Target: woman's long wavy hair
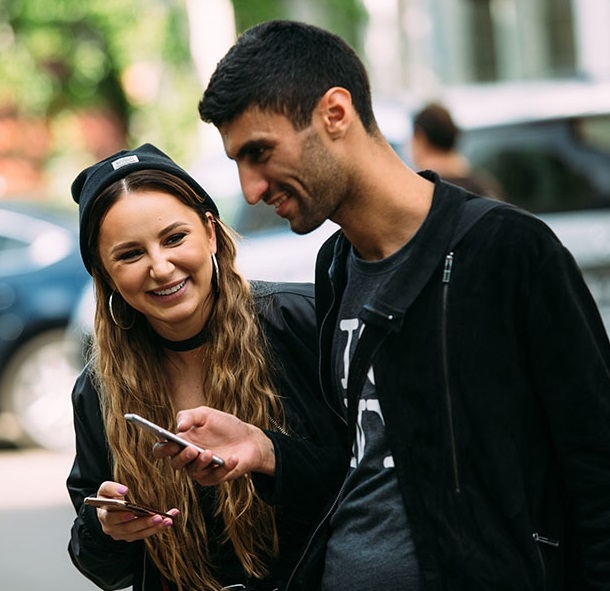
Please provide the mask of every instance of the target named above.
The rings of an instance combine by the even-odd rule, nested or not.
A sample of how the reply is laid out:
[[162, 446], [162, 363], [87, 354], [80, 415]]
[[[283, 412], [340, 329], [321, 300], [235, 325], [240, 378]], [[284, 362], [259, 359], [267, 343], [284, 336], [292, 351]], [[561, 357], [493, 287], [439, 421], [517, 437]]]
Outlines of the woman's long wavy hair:
[[284, 424], [283, 408], [272, 386], [272, 369], [248, 284], [235, 268], [236, 248], [233, 232], [218, 219], [210, 222], [202, 207], [202, 199], [181, 179], [157, 170], [133, 172], [109, 187], [95, 199], [86, 229], [96, 296], [95, 335], [92, 353], [93, 378], [100, 393], [104, 423], [112, 457], [115, 480], [127, 485], [136, 502], [166, 510], [175, 506], [181, 510], [172, 527], [146, 540], [147, 550], [164, 577], [175, 584], [178, 590], [216, 590], [222, 587], [213, 574], [216, 566], [212, 549], [226, 543], [232, 545], [248, 577], [260, 578], [267, 573], [265, 565], [279, 550], [273, 511], [256, 496], [250, 477], [245, 476], [214, 488], [215, 494], [204, 497], [215, 506], [206, 508], [222, 523], [222, 538], [213, 542], [204, 522], [202, 503], [204, 490], [182, 472], [175, 472], [167, 461], [155, 461], [151, 452], [156, 436], [126, 423], [122, 415], [128, 412], [138, 413], [175, 432], [176, 409], [172, 400], [172, 385], [168, 377], [166, 352], [151, 336], [149, 325], [144, 316], [125, 304], [115, 307], [115, 316], [121, 312], [120, 326], [134, 325], [125, 331], [111, 319], [108, 303], [111, 289], [99, 257], [98, 234], [105, 213], [118, 198], [128, 193], [149, 190], [165, 191], [199, 212], [203, 224], [215, 223], [219, 272], [216, 302], [207, 324], [211, 337], [201, 350], [204, 399], [201, 403], [235, 415], [242, 420], [262, 428]]

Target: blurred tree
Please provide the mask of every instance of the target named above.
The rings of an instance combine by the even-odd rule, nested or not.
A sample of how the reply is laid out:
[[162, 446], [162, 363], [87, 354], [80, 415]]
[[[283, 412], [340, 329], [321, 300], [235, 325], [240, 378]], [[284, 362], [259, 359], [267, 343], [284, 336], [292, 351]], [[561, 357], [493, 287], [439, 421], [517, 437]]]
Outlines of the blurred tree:
[[0, 43], [4, 57], [0, 65], [0, 100], [6, 97], [7, 86], [12, 86], [19, 96], [20, 104], [30, 111], [52, 113], [55, 108], [64, 105], [88, 105], [93, 100], [106, 100], [123, 112], [128, 106], [119, 84], [120, 73], [133, 62], [144, 57], [158, 56], [171, 66], [187, 63], [190, 59], [183, 7], [178, 3], [173, 4], [160, 0], [89, 0], [85, 3], [81, 0], [4, 0], [6, 11], [0, 18]]
[[[191, 54], [186, 0], [0, 0], [0, 53], [0, 197], [17, 193], [38, 196], [44, 191], [65, 198], [67, 180], [84, 165], [126, 146], [148, 141], [160, 144], [175, 158], [188, 162], [197, 151], [199, 139], [196, 114], [196, 102], [201, 90]], [[238, 32], [257, 22], [274, 18], [296, 18], [324, 26], [342, 35], [357, 49], [366, 13], [359, 0], [232, 0]], [[205, 18], [214, 19], [214, 14], [205, 13]]]
[[[193, 97], [200, 92], [190, 57], [188, 27], [183, 3], [163, 0], [21, 0], [3, 0], [3, 9], [0, 13], [0, 121], [44, 121], [53, 137], [50, 153], [63, 153], [72, 146], [100, 157], [144, 136], [150, 141], [158, 141], [178, 157], [192, 148], [197, 136], [193, 130], [191, 143], [182, 130], [193, 129]], [[83, 128], [82, 145], [78, 146], [78, 127]], [[10, 148], [14, 153], [22, 148], [13, 144]], [[58, 125], [62, 128], [58, 134], [53, 128]]]
[[239, 34], [254, 24], [273, 19], [282, 19], [289, 18], [306, 21], [323, 27], [341, 36], [362, 55], [363, 53], [362, 32], [367, 20], [367, 12], [361, 0], [263, 0], [256, 2], [249, 0], [232, 0], [235, 14], [236, 29]]

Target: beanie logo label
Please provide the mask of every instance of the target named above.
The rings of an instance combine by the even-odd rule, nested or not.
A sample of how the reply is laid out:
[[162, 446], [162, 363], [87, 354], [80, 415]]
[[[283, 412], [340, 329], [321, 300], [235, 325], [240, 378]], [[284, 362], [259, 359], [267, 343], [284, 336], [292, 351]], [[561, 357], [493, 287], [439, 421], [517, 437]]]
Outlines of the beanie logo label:
[[126, 165], [134, 163], [139, 162], [139, 158], [135, 155], [129, 155], [131, 156], [126, 156], [118, 159], [111, 163], [114, 170], [116, 170]]

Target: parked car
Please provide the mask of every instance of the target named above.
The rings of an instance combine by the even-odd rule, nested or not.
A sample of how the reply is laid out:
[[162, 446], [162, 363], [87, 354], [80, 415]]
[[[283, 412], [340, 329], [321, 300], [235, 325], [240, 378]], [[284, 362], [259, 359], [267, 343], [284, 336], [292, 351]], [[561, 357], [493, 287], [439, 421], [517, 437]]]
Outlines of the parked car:
[[89, 281], [78, 252], [76, 213], [39, 203], [1, 201], [0, 206], [0, 440], [20, 444], [34, 444], [53, 449], [66, 449], [73, 441], [69, 392], [78, 368], [71, 366], [66, 351], [65, 330], [83, 287]]
[[[596, 301], [606, 327], [610, 332], [610, 84], [595, 84], [575, 81], [563, 82], [543, 82], [513, 83], [447, 88], [433, 98], [448, 107], [462, 131], [459, 148], [470, 159], [474, 169], [496, 178], [504, 199], [537, 215], [549, 225], [574, 256]], [[380, 101], [376, 109], [383, 132], [404, 159], [409, 163], [408, 144], [412, 129], [411, 114], [416, 112], [424, 101], [411, 97]]]

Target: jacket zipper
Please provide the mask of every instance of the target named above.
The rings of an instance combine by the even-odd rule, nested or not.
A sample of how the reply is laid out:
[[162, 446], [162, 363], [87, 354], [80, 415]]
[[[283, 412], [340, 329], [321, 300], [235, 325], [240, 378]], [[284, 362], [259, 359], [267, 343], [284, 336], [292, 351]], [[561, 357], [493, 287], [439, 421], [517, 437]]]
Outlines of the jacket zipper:
[[[322, 351], [322, 345], [323, 337], [328, 319], [335, 305], [336, 297], [336, 292], [335, 285], [333, 281], [332, 272], [335, 262], [333, 261], [328, 271], [329, 281], [332, 294], [331, 303], [322, 321], [318, 335], [318, 351]], [[327, 395], [327, 393], [323, 385], [324, 384], [322, 372], [321, 360], [318, 364], [318, 379], [323, 397], [328, 408], [347, 426], [347, 420], [343, 413], [337, 411], [331, 403], [330, 405]]]
[[442, 360], [443, 366], [445, 391], [445, 395], [448, 417], [448, 424], [450, 440], [455, 493], [460, 494], [461, 490], [460, 479], [458, 467], [456, 441], [453, 421], [452, 398], [449, 382], [449, 369], [448, 358], [447, 333], [448, 293], [454, 258], [454, 253], [450, 252], [445, 258], [442, 280], [443, 285], [442, 300], [441, 333]]
[[545, 545], [553, 547], [559, 547], [559, 541], [554, 539], [549, 538], [542, 536], [537, 533], [532, 534], [533, 539], [536, 543], [536, 548], [541, 568], [543, 580], [543, 589], [546, 590], [547, 588], [547, 577], [546, 566], [540, 545]]
[[146, 584], [147, 562], [147, 553], [145, 549], [143, 552], [143, 561], [142, 576], [141, 587], [141, 591], [145, 591], [146, 589]]

